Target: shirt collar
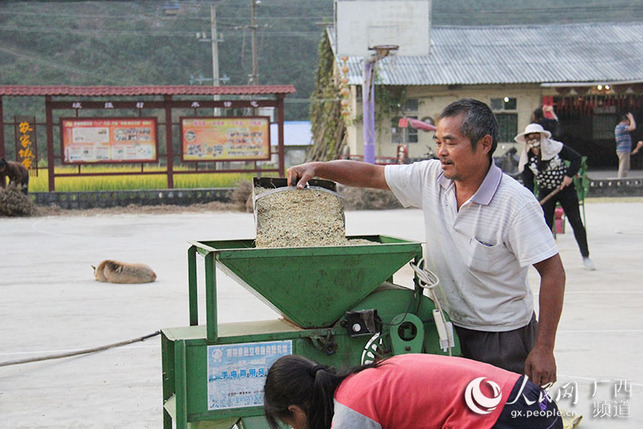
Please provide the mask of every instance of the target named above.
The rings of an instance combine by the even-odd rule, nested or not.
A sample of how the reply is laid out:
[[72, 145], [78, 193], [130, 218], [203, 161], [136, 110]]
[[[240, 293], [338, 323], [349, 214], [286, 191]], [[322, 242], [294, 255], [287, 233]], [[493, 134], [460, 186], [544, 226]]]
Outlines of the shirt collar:
[[[492, 162], [490, 167], [482, 183], [477, 191], [471, 199], [471, 201], [481, 205], [488, 205], [492, 200], [501, 182], [503, 173], [501, 169]], [[438, 183], [445, 189], [451, 186], [453, 182], [445, 177], [443, 173], [441, 173], [438, 178]]]
[[501, 182], [503, 174], [502, 170], [492, 161], [491, 166], [481, 185], [472, 198], [472, 201], [478, 204], [484, 205], [488, 205], [492, 200]]

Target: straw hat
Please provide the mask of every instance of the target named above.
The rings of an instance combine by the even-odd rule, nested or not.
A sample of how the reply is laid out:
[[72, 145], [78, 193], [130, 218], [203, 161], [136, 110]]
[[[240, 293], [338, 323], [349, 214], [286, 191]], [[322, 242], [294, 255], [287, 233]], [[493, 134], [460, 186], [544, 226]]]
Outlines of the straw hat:
[[[540, 147], [541, 159], [545, 161], [551, 159], [555, 156], [562, 150], [563, 144], [560, 142], [551, 139], [551, 133], [543, 128], [540, 124], [532, 123], [525, 128], [524, 132], [517, 135], [514, 139], [516, 142], [525, 143], [525, 135], [532, 133], [540, 133]], [[520, 173], [523, 171], [528, 161], [528, 147], [526, 143], [519, 159], [518, 168]]]
[[551, 138], [551, 133], [543, 128], [540, 124], [532, 123], [527, 125], [524, 131], [516, 136], [514, 139], [516, 142], [523, 143], [525, 142], [525, 135], [532, 133], [541, 133], [541, 141], [543, 136], [547, 139]]

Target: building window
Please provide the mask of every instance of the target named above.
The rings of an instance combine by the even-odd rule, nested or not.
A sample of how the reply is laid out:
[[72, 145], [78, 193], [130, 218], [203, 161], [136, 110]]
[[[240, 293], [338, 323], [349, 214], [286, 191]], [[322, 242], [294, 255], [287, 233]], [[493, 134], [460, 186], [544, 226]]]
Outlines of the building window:
[[496, 113], [495, 115], [499, 125], [499, 142], [514, 142], [514, 138], [517, 134], [518, 125], [518, 115], [511, 113]]
[[[409, 125], [407, 128], [403, 128], [399, 127], [399, 121], [403, 116], [392, 117], [391, 126], [391, 142], [395, 144], [418, 143], [418, 130]], [[418, 119], [417, 115], [419, 103], [419, 99], [407, 99], [405, 105], [400, 107], [400, 112], [407, 118]]]
[[516, 110], [517, 104], [517, 98], [503, 97], [505, 98], [492, 98], [490, 101], [490, 108], [494, 111]]
[[490, 98], [490, 106], [496, 117], [499, 125], [499, 142], [514, 142], [514, 138], [517, 134], [517, 124], [518, 122], [517, 113], [505, 113], [508, 111], [515, 111], [517, 107], [517, 98], [504, 97], [502, 98]]
[[[407, 128], [399, 127], [399, 122], [402, 117], [393, 117], [391, 125], [391, 142], [394, 144], [418, 143], [418, 130], [410, 126], [409, 124]], [[408, 118], [417, 119], [417, 116], [405, 116]]]
[[410, 113], [416, 113], [418, 112], [419, 100], [417, 99], [407, 99], [403, 109], [402, 108], [402, 112], [409, 114]]

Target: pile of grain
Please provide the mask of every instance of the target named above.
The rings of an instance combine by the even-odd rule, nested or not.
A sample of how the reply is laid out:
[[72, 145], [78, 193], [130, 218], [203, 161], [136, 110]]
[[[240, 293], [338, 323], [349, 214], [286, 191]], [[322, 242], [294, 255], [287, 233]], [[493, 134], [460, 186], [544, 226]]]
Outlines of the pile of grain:
[[5, 189], [0, 188], [0, 216], [31, 216], [36, 214], [36, 207], [33, 201], [26, 195], [22, 192], [21, 188], [13, 184], [9, 184]]
[[306, 189], [302, 190], [290, 189], [281, 190], [260, 196], [268, 190], [256, 187], [255, 192], [255, 204], [257, 227], [256, 247], [292, 247], [335, 246], [348, 244], [345, 235], [345, 224], [342, 198], [333, 193], [318, 189]]
[[343, 246], [349, 245], [378, 244], [365, 239], [347, 239], [345, 232], [344, 198], [337, 193], [318, 187], [312, 187], [301, 190], [290, 187], [286, 188], [267, 189], [259, 187], [254, 187], [254, 201], [257, 235], [254, 246], [258, 248], [293, 247]]

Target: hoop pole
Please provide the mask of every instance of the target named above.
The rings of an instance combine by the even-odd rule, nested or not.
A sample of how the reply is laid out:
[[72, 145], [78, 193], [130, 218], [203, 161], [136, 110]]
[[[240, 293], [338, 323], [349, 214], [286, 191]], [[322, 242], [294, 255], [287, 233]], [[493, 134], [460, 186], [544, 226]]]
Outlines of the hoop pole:
[[364, 58], [364, 81], [362, 90], [363, 98], [363, 122], [364, 144], [364, 161], [371, 164], [375, 164], [375, 123], [374, 112], [375, 108], [374, 101], [374, 80], [373, 75], [375, 66], [378, 61], [386, 57], [393, 51], [396, 51], [400, 47], [396, 45], [378, 45], [368, 49], [375, 51], [375, 54], [369, 58]]
[[373, 70], [376, 62], [365, 58], [364, 65], [363, 102], [363, 120], [364, 142], [364, 161], [371, 164], [375, 164], [375, 130], [373, 84]]

